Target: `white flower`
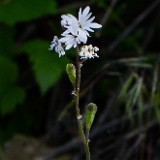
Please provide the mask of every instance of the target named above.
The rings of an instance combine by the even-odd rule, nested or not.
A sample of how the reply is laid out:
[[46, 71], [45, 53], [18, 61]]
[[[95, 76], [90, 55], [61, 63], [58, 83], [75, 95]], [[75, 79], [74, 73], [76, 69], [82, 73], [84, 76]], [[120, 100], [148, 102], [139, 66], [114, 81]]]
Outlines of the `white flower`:
[[73, 26], [70, 31], [71, 31], [72, 34], [69, 33], [67, 29], [62, 35], [63, 37], [59, 40], [60, 42], [65, 44], [66, 46], [66, 48], [64, 49], [68, 50], [73, 47], [76, 48], [78, 44], [82, 44], [81, 43], [85, 44], [87, 41], [87, 37], [85, 33], [80, 30], [78, 30]]
[[76, 48], [78, 43], [79, 45], [80, 43], [79, 39], [75, 36], [67, 34], [68, 35], [66, 35], [62, 38], [60, 40], [61, 43], [65, 43], [66, 48], [64, 49], [68, 50], [73, 47]]
[[62, 15], [61, 18], [62, 18], [61, 22], [61, 26], [67, 28], [69, 27], [67, 26], [71, 26], [77, 24], [78, 27], [78, 22], [77, 18], [70, 14], [66, 14], [68, 15]]
[[100, 56], [96, 55], [98, 54], [94, 52], [100, 51], [99, 50], [99, 48], [95, 46], [94, 48], [92, 45], [84, 45], [83, 47], [82, 45], [80, 52], [79, 53], [80, 59], [86, 59], [84, 60], [89, 59], [96, 57], [98, 58]]
[[63, 36], [60, 40], [61, 43], [65, 43], [66, 47], [66, 51], [67, 50], [73, 47], [76, 48], [78, 44], [82, 44], [80, 43], [86, 44], [87, 40], [87, 36], [88, 36], [90, 35], [86, 32], [84, 32], [80, 27], [79, 29], [79, 24], [77, 19], [73, 16], [69, 14], [67, 15], [62, 15], [62, 18], [61, 25], [66, 28], [66, 32], [65, 30], [61, 35]]
[[70, 30], [74, 25], [74, 28], [78, 30], [79, 29], [80, 29], [84, 32], [89, 36], [88, 30], [90, 32], [94, 32], [93, 28], [94, 29], [101, 28], [102, 26], [102, 25], [92, 21], [96, 18], [94, 16], [92, 17], [91, 18], [92, 12], [88, 12], [90, 11], [90, 7], [88, 5], [82, 12], [82, 8], [79, 9], [78, 15], [78, 19], [72, 15], [71, 14], [63, 15], [61, 16], [62, 20], [61, 21], [61, 25], [70, 31]]
[[61, 42], [66, 44], [66, 49], [70, 49], [72, 47], [77, 47], [77, 44], [84, 43], [82, 44], [86, 44], [87, 40], [87, 36], [88, 38], [90, 36], [88, 32], [94, 32], [93, 28], [94, 29], [100, 28], [103, 26], [99, 24], [92, 21], [96, 18], [95, 17], [91, 17], [92, 13], [88, 11], [90, 11], [90, 7], [88, 6], [82, 11], [81, 7], [79, 10], [78, 17], [78, 19], [72, 15], [71, 14], [63, 15], [61, 16], [62, 20], [61, 19], [61, 24], [65, 29], [66, 27], [66, 31], [62, 33], [63, 39], [62, 37]]
[[64, 55], [65, 53], [64, 49], [63, 49], [62, 45], [57, 36], [54, 36], [53, 41], [51, 43], [49, 50], [53, 50], [54, 49], [59, 55], [59, 57]]
[[[79, 10], [78, 15], [78, 19], [74, 16], [70, 14], [62, 15], [61, 18], [62, 18], [61, 22], [62, 28], [63, 26], [65, 30], [61, 35], [63, 36], [59, 40], [57, 36], [54, 36], [54, 38], [50, 46], [50, 50], [54, 50], [59, 53], [59, 57], [65, 54], [65, 52], [62, 46], [63, 43], [65, 45], [65, 49], [68, 50], [73, 47], [74, 48], [75, 48], [80, 44], [86, 44], [88, 39], [89, 36], [90, 38], [89, 32], [94, 32], [93, 28], [94, 29], [97, 29], [102, 27], [103, 26], [93, 21], [95, 18], [90, 11], [90, 7], [88, 5], [83, 11], [81, 7]], [[94, 52], [98, 51], [98, 48], [91, 45], [87, 46], [83, 46], [79, 54], [81, 57], [81, 59], [84, 59], [98, 57], [98, 55]]]
[[[82, 8], [79, 9], [78, 17], [79, 25], [80, 23], [80, 28], [82, 28], [82, 29], [90, 32], [94, 32], [94, 30], [93, 29], [102, 28], [100, 27], [102, 27], [102, 25], [94, 22], [92, 21], [96, 18], [94, 17], [95, 16], [91, 17], [92, 13], [91, 11], [89, 14], [90, 8], [88, 5], [82, 12]], [[92, 29], [90, 29], [92, 28], [94, 28]]]

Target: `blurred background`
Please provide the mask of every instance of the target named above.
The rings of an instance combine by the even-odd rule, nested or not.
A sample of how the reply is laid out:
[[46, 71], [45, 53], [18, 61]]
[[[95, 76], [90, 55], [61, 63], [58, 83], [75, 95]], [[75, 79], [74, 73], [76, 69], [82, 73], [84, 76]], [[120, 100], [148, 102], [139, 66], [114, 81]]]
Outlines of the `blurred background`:
[[96, 16], [95, 21], [103, 25], [102, 29], [94, 32], [88, 42], [99, 47], [99, 58], [85, 62], [82, 68], [81, 98], [80, 102], [82, 113], [88, 103], [93, 102], [97, 104], [98, 110], [90, 135], [90, 147], [92, 160], [160, 160], [160, 83], [159, 79], [160, 59], [160, 0], [129, 0], [72, 0], [68, 1], [56, 0], [0, 0], [0, 160], [80, 160], [85, 159], [85, 155], [81, 141], [78, 136], [74, 105], [72, 101], [73, 97], [71, 93], [73, 89], [65, 72], [65, 66], [69, 62], [75, 63], [75, 50], [73, 49], [67, 52], [65, 56], [59, 58], [57, 53], [48, 50], [54, 35], [60, 36], [63, 30], [60, 25], [61, 15], [70, 13], [76, 16], [80, 7], [90, 6], [92, 13]]

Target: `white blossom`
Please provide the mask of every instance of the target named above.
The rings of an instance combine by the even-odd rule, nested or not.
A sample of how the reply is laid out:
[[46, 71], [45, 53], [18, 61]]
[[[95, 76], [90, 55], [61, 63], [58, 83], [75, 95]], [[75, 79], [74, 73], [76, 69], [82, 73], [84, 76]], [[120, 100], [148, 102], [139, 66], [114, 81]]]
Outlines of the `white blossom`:
[[76, 24], [77, 24], [78, 27], [78, 22], [77, 18], [70, 14], [66, 14], [68, 15], [62, 15], [61, 18], [62, 18], [61, 22], [61, 26], [65, 28], [69, 28], [67, 27], [72, 26]]
[[84, 33], [85, 31], [85, 34], [89, 36], [88, 30], [90, 32], [94, 32], [93, 28], [94, 29], [97, 29], [102, 27], [102, 25], [92, 21], [96, 18], [94, 16], [92, 17], [91, 18], [92, 12], [90, 12], [90, 8], [88, 5], [82, 12], [82, 8], [79, 9], [78, 15], [78, 19], [72, 15], [71, 14], [63, 15], [61, 16], [62, 20], [61, 21], [61, 25], [70, 31], [70, 30], [74, 25], [74, 28], [78, 30], [81, 29]]
[[76, 28], [74, 28], [74, 25], [71, 30], [70, 30], [72, 34], [69, 33], [67, 29], [62, 35], [63, 37], [59, 40], [60, 42], [65, 44], [66, 46], [66, 48], [64, 49], [68, 50], [73, 47], [76, 48], [78, 44], [82, 44], [80, 43], [86, 44], [87, 40], [87, 37], [85, 33], [80, 30], [76, 30]]
[[99, 57], [96, 52], [99, 51], [99, 48], [95, 46], [94, 48], [90, 43], [90, 45], [86, 45], [82, 46], [79, 53], [80, 59], [86, 59], [84, 60], [93, 58], [97, 57], [98, 58]]
[[64, 55], [65, 53], [64, 49], [63, 49], [62, 45], [57, 36], [54, 36], [53, 41], [51, 43], [49, 50], [53, 50], [54, 49], [59, 55], [59, 57]]
[[91, 18], [92, 12], [88, 12], [90, 11], [90, 7], [88, 5], [82, 12], [82, 8], [79, 9], [78, 17], [79, 25], [80, 23], [80, 28], [82, 28], [82, 29], [90, 32], [94, 32], [93, 28], [94, 29], [101, 28], [102, 26], [102, 25], [92, 21], [96, 18], [94, 16], [92, 17]]
[[[63, 43], [65, 47], [65, 50], [68, 50], [72, 48], [72, 47], [75, 48], [79, 45], [82, 44], [86, 44], [88, 39], [90, 36], [89, 32], [94, 32], [94, 29], [97, 29], [102, 27], [102, 25], [95, 22], [93, 22], [95, 18], [90, 11], [90, 7], [88, 6], [82, 10], [82, 8], [80, 8], [78, 14], [78, 18], [77, 18], [71, 14], [62, 15], [61, 18], [62, 18], [61, 23], [62, 27], [66, 30], [61, 34], [62, 36], [59, 40], [57, 36], [54, 36], [54, 38], [50, 46], [50, 50], [54, 50], [53, 49], [59, 54], [59, 57], [65, 54], [65, 52], [62, 46]], [[98, 52], [98, 48], [91, 45], [87, 46], [83, 46], [79, 54], [81, 58], [81, 59], [85, 59], [97, 57], [99, 56], [94, 52]]]
[[[92, 13], [88, 11], [90, 11], [90, 7], [88, 5], [82, 12], [82, 8], [79, 9], [78, 18], [78, 19], [72, 15], [71, 14], [63, 15], [61, 16], [62, 20], [61, 19], [61, 24], [65, 29], [66, 27], [66, 32], [65, 30], [62, 34], [63, 38], [62, 38], [61, 42], [66, 44], [66, 49], [70, 49], [72, 47], [77, 47], [77, 44], [84, 43], [82, 44], [86, 44], [87, 40], [87, 37], [90, 37], [89, 32], [94, 32], [93, 28], [94, 29], [97, 29], [102, 27], [103, 26], [99, 24], [92, 21], [96, 18], [95, 17], [91, 17]], [[70, 42], [72, 43], [69, 43]]]
[[73, 47], [76, 48], [78, 43], [79, 45], [80, 43], [79, 39], [75, 36], [67, 34], [68, 35], [66, 35], [62, 38], [60, 40], [61, 43], [65, 43], [66, 48], [64, 49], [68, 50]]

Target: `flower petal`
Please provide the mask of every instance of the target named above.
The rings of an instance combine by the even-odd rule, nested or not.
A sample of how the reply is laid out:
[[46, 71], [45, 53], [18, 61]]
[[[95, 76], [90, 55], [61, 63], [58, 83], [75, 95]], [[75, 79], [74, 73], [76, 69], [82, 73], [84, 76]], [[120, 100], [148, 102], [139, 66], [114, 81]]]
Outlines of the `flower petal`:
[[88, 12], [89, 14], [90, 8], [88, 5], [83, 11], [82, 15], [85, 16], [87, 16]]
[[103, 26], [101, 24], [95, 23], [91, 23], [90, 26], [92, 28], [101, 28]]

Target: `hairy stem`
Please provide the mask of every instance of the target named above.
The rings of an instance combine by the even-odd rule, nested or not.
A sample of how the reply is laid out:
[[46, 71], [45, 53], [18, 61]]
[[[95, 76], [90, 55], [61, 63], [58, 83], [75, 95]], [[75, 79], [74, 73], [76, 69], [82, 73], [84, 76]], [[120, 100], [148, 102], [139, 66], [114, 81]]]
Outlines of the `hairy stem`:
[[86, 160], [90, 160], [90, 154], [88, 140], [85, 135], [84, 132], [83, 128], [82, 119], [80, 112], [79, 103], [80, 96], [80, 92], [81, 76], [81, 65], [82, 65], [79, 58], [78, 51], [77, 52], [77, 57], [76, 64], [77, 62], [76, 73], [76, 86], [75, 93], [76, 91], [75, 96], [76, 94], [75, 98], [76, 114], [78, 123], [79, 133], [83, 142], [85, 148], [86, 156]]

